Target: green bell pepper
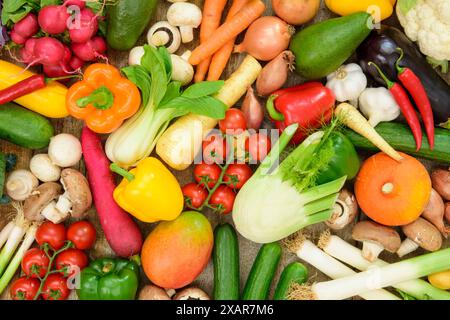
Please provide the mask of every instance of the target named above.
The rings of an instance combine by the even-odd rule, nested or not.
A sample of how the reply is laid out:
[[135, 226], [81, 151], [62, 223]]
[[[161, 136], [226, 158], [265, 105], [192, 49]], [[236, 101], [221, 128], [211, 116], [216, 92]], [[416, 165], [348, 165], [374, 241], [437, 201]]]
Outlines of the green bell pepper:
[[139, 266], [135, 261], [131, 260], [108, 258], [103, 258], [91, 262], [89, 266], [82, 270], [80, 280], [80, 288], [76, 291], [80, 300], [134, 300], [139, 284]]
[[360, 168], [360, 159], [351, 141], [343, 134], [339, 132], [333, 132], [330, 137], [333, 147], [333, 151], [334, 153], [327, 167], [320, 172], [317, 181], [318, 185], [333, 181], [346, 175], [348, 180], [355, 178]]

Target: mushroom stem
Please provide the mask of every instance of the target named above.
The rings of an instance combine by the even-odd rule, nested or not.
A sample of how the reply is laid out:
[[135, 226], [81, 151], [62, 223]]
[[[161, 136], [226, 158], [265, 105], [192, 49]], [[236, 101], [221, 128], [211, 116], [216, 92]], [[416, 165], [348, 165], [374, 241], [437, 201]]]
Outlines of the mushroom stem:
[[398, 248], [397, 255], [400, 257], [402, 257], [414, 251], [419, 248], [419, 244], [408, 238], [406, 238], [402, 243], [399, 249]]
[[193, 28], [190, 26], [180, 26], [179, 29], [180, 27], [181, 38], [183, 43], [188, 43], [192, 41], [193, 41], [194, 37], [193, 32]]
[[152, 36], [151, 40], [152, 44], [153, 44], [158, 47], [159, 46], [163, 46], [167, 44], [169, 42], [170, 38], [166, 31], [156, 31]]
[[41, 212], [41, 215], [45, 217], [48, 220], [56, 224], [63, 222], [68, 216], [68, 213], [64, 213], [59, 211], [56, 207], [57, 203], [55, 201], [51, 201]]
[[67, 193], [62, 194], [64, 195], [59, 196], [58, 201], [56, 204], [55, 208], [60, 212], [65, 215], [69, 213], [72, 207], [72, 203]]
[[370, 241], [364, 241], [363, 244], [362, 252], [362, 256], [367, 260], [371, 262], [375, 261], [378, 257], [380, 253], [384, 250], [383, 246], [377, 243]]

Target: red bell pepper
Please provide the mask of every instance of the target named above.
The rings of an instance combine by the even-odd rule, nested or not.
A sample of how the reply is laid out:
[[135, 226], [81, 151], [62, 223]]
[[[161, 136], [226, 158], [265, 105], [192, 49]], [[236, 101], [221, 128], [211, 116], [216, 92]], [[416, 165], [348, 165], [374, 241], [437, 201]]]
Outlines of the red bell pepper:
[[309, 82], [301, 85], [285, 89], [278, 90], [274, 94], [270, 96], [267, 102], [267, 109], [270, 116], [274, 121], [276, 128], [282, 131], [291, 124], [295, 123], [299, 124], [299, 128], [290, 143], [298, 144], [304, 140], [309, 134], [312, 129], [317, 129], [331, 120], [335, 101], [334, 95], [330, 89], [324, 86], [319, 82]]

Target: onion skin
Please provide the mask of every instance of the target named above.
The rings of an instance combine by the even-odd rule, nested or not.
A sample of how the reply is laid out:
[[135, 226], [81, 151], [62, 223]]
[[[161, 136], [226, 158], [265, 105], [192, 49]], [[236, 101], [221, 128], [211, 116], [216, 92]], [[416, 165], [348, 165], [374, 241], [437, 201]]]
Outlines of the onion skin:
[[250, 86], [247, 91], [247, 93], [243, 102], [241, 109], [244, 114], [247, 124], [247, 129], [259, 129], [264, 119], [264, 110], [260, 102], [255, 95], [253, 88]]
[[288, 78], [289, 72], [293, 70], [295, 58], [294, 54], [290, 51], [283, 51], [274, 59], [265, 66], [260, 74], [257, 79], [256, 86], [257, 91], [260, 96], [267, 96], [281, 88], [286, 82]]
[[292, 25], [300, 25], [305, 23], [313, 19], [317, 14], [320, 7], [320, 0], [272, 0], [272, 6], [277, 16]]
[[235, 47], [235, 52], [241, 53], [246, 52], [258, 60], [265, 61], [269, 61], [274, 59], [282, 52], [288, 48], [291, 38], [295, 31], [295, 29], [279, 18], [272, 16], [264, 16], [254, 21], [250, 26], [247, 31], [243, 42]]

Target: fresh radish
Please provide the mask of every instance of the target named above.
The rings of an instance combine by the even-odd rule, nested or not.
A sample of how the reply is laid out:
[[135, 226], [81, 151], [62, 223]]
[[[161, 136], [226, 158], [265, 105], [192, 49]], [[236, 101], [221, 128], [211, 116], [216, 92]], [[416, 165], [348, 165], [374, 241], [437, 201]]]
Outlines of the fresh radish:
[[71, 60], [72, 56], [72, 52], [68, 46], [64, 45], [64, 56], [63, 61], [67, 63]]
[[73, 43], [86, 43], [90, 39], [97, 33], [98, 29], [98, 22], [97, 17], [93, 11], [89, 8], [85, 8], [80, 11], [79, 17], [75, 17], [74, 22], [69, 28], [69, 37]]
[[27, 38], [23, 37], [19, 34], [13, 29], [10, 33], [10, 37], [12, 41], [16, 44], [21, 45], [25, 44], [25, 43], [27, 40]]
[[35, 62], [33, 62], [34, 58], [34, 50], [37, 39], [33, 38], [29, 38], [25, 43], [24, 47], [20, 49], [20, 52], [21, 62], [29, 64], [32, 66], [38, 64]]
[[57, 5], [51, 5], [45, 7], [41, 9], [38, 16], [38, 20], [39, 24], [43, 31], [49, 34], [54, 35], [63, 33], [67, 27], [67, 21], [70, 16], [65, 6]]
[[[69, 63], [63, 63], [65, 64], [57, 65], [44, 65], [43, 67], [43, 71], [46, 76], [50, 78], [56, 78], [63, 77], [71, 75], [71, 67], [67, 64]], [[70, 81], [70, 79], [62, 79], [57, 81], [64, 83]]]
[[61, 64], [64, 60], [65, 54], [65, 49], [63, 44], [58, 40], [53, 38], [47, 37], [37, 38], [34, 47], [33, 56], [36, 62], [40, 63], [44, 65], [57, 65]]
[[81, 9], [85, 8], [85, 4], [86, 4], [84, 0], [66, 0], [63, 5], [67, 7], [74, 6], [75, 6]]
[[106, 59], [106, 57], [102, 54], [106, 52], [107, 46], [105, 40], [101, 37], [97, 36], [84, 43], [72, 43], [71, 47], [74, 54], [79, 58], [84, 61], [94, 61], [99, 58]]
[[82, 148], [89, 181], [95, 204], [100, 221], [107, 240], [114, 252], [121, 257], [129, 257], [140, 252], [142, 246], [143, 240], [142, 236], [138, 227], [129, 214], [128, 214], [118, 206], [113, 197], [113, 193], [115, 186], [114, 178], [109, 168], [110, 164], [103, 150], [100, 137], [85, 126], [82, 131], [81, 138]]
[[[25, 39], [22, 44], [25, 43], [26, 39], [27, 39], [33, 36], [39, 31], [39, 27], [38, 20], [35, 14], [29, 13], [28, 15], [21, 20], [14, 24], [14, 26], [11, 33], [11, 38], [13, 33], [17, 36], [19, 36]], [[15, 41], [13, 40], [16, 43]]]
[[70, 68], [73, 70], [77, 70], [81, 69], [84, 65], [84, 61], [77, 57], [78, 56], [74, 56], [70, 59], [69, 64]]

